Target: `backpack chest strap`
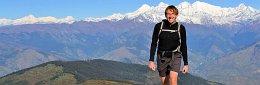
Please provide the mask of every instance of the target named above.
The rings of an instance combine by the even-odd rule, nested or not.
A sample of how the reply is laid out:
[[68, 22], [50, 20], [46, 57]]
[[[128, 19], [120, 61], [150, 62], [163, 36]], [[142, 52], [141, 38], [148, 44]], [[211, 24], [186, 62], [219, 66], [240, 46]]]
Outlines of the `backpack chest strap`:
[[173, 30], [165, 29], [160, 30], [163, 31], [172, 32], [170, 33], [174, 32], [178, 32], [178, 30]]

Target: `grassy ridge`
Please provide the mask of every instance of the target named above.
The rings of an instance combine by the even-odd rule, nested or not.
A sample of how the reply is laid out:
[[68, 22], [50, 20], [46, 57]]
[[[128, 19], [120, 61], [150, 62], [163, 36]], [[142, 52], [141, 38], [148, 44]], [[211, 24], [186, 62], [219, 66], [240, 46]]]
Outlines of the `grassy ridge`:
[[71, 85], [76, 84], [76, 81], [73, 74], [65, 73], [63, 71], [63, 67], [57, 66], [53, 64], [48, 64], [45, 66], [41, 67], [33, 68], [20, 74], [15, 74], [4, 77], [0, 79], [0, 85], [41, 85], [45, 84], [62, 85]]
[[[160, 84], [160, 80], [157, 72], [149, 71], [147, 67], [147, 66], [136, 64], [128, 64], [119, 62], [104, 60], [93, 60], [89, 61], [56, 61], [50, 62], [26, 69], [16, 72], [13, 73], [0, 78], [0, 85], [131, 85], [135, 84], [146, 85], [156, 85]], [[190, 74], [185, 74], [179, 73], [178, 83], [181, 85], [221, 85], [221, 84], [213, 82], [208, 81], [199, 77], [194, 76]]]

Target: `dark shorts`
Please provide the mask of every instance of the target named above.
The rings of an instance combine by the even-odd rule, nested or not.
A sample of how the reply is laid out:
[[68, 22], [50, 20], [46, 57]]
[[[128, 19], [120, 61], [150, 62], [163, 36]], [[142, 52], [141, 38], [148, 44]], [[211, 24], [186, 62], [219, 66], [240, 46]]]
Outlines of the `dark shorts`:
[[181, 59], [182, 57], [180, 53], [172, 53], [171, 55], [167, 54], [169, 55], [164, 55], [164, 57], [162, 57], [161, 53], [158, 53], [157, 58], [157, 69], [159, 73], [160, 78], [161, 77], [165, 77], [170, 74], [170, 70], [171, 71], [179, 72], [180, 70], [181, 63]]

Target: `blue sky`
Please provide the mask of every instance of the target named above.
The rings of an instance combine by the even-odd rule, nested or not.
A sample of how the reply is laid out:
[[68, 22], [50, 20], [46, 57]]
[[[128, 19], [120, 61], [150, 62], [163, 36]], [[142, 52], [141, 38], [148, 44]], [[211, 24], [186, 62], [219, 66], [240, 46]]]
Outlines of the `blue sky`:
[[[122, 14], [135, 11], [137, 9], [144, 4], [147, 4], [151, 6], [155, 6], [159, 4], [160, 2], [164, 2], [168, 4], [177, 5], [182, 2], [185, 1], [192, 3], [198, 0], [1, 0], [0, 3], [0, 18], [16, 19], [19, 18], [32, 14], [36, 17], [53, 16], [59, 18], [63, 18], [67, 16], [72, 16], [76, 19], [81, 19], [89, 17], [103, 17], [111, 15], [114, 13], [122, 13]], [[260, 9], [260, 0], [199, 0], [200, 1], [208, 3], [214, 5], [224, 7], [235, 7], [239, 5], [240, 3], [244, 3], [246, 6], [250, 6], [256, 9]]]

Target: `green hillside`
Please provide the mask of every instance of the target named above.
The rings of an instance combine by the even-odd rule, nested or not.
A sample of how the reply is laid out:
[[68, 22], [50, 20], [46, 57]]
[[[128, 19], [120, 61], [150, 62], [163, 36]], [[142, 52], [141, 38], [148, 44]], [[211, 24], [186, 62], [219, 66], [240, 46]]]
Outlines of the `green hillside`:
[[[157, 72], [153, 72], [148, 70], [147, 66], [136, 64], [129, 64], [118, 62], [105, 60], [101, 60], [97, 59], [99, 60], [81, 61], [54, 61], [42, 64], [37, 66], [12, 73], [0, 78], [0, 85], [131, 85], [135, 84], [146, 85], [156, 85], [160, 84], [160, 81]], [[178, 80], [180, 85], [219, 85], [221, 84], [209, 81], [208, 81], [199, 77], [194, 76], [190, 74], [185, 74], [180, 73], [179, 76]]]

